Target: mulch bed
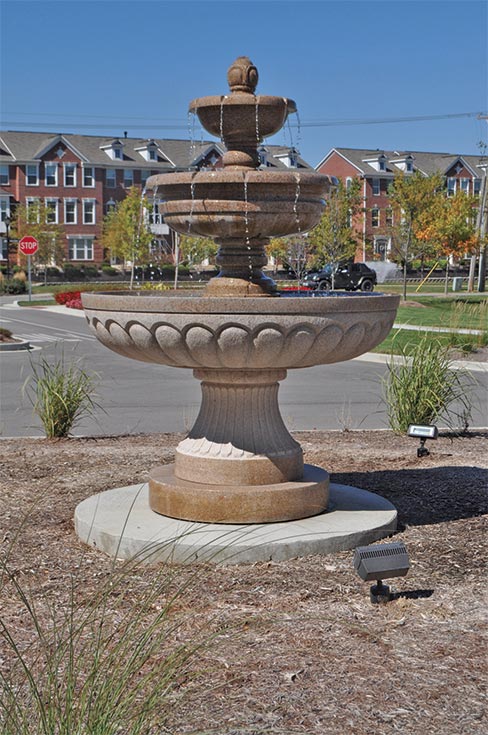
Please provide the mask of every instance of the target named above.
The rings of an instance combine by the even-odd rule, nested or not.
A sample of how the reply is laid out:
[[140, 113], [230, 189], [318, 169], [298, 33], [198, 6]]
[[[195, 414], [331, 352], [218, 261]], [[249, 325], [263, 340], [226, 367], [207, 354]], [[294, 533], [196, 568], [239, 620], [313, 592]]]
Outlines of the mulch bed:
[[[278, 733], [370, 735], [376, 733], [475, 735], [488, 732], [486, 705], [486, 591], [487, 435], [481, 432], [458, 438], [444, 436], [429, 444], [431, 455], [418, 460], [415, 440], [383, 432], [296, 432], [308, 462], [328, 468], [334, 482], [361, 487], [386, 496], [399, 510], [399, 534], [409, 551], [411, 567], [407, 577], [391, 580], [397, 595], [388, 605], [370, 605], [368, 583], [363, 583], [352, 569], [352, 551], [273, 562], [231, 566], [183, 567], [175, 571], [179, 584], [188, 583], [172, 614], [179, 623], [178, 641], [215, 631], [213, 642], [197, 655], [192, 673], [175, 689], [164, 732], [179, 735], [200, 732], [255, 735]], [[53, 603], [60, 612], [68, 607], [72, 578], [82, 599], [87, 599], [111, 573], [112, 561], [95, 550], [81, 545], [73, 530], [73, 512], [78, 502], [98, 491], [144, 481], [151, 465], [172, 460], [179, 435], [150, 435], [52, 441], [24, 439], [2, 440], [0, 541], [10, 571], [38, 602], [39, 617], [48, 616]], [[0, 591], [0, 615], [25, 649], [34, 635], [10, 581]], [[155, 571], [142, 566], [130, 572], [130, 592], [122, 605], [133, 605]], [[7, 675], [12, 665], [11, 653], [0, 641], [0, 667]]]

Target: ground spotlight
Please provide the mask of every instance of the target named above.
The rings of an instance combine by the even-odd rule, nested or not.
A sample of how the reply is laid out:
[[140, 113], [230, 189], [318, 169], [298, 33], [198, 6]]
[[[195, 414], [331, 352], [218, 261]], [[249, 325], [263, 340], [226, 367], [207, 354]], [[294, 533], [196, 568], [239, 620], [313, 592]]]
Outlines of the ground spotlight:
[[424, 446], [427, 439], [435, 440], [438, 436], [438, 430], [436, 426], [430, 425], [409, 425], [407, 432], [408, 436], [415, 437], [420, 439], [420, 445], [417, 449], [417, 457], [422, 457], [430, 454], [429, 450]]
[[390, 587], [382, 583], [382, 579], [406, 575], [410, 565], [407, 551], [403, 542], [394, 542], [386, 544], [366, 546], [356, 548], [353, 559], [354, 566], [359, 576], [365, 581], [376, 579], [376, 584], [370, 588], [370, 598], [372, 603], [388, 602], [391, 598]]

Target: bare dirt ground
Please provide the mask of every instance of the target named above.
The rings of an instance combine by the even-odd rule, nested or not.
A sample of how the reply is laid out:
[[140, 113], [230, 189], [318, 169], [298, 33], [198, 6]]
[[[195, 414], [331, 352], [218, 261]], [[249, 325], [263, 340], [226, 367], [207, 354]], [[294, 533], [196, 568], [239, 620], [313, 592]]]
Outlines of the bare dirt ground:
[[[217, 633], [211, 643], [201, 651], [173, 693], [165, 727], [157, 732], [179, 735], [204, 732], [254, 735], [277, 733], [369, 735], [373, 733], [475, 735], [488, 732], [486, 701], [486, 590], [487, 434], [479, 433], [459, 438], [444, 436], [430, 443], [431, 455], [418, 460], [415, 440], [383, 432], [296, 432], [307, 461], [328, 468], [335, 482], [359, 486], [387, 497], [399, 508], [399, 537], [407, 546], [412, 566], [407, 577], [392, 580], [397, 594], [392, 603], [371, 606], [368, 583], [363, 583], [352, 569], [352, 551], [294, 559], [286, 562], [178, 569], [175, 576], [185, 587], [171, 614], [179, 624], [177, 640], [191, 640], [200, 633]], [[83, 547], [72, 530], [75, 505], [94, 492], [145, 481], [148, 469], [156, 463], [171, 461], [179, 435], [154, 435], [54, 441], [21, 439], [2, 441], [0, 539], [10, 572], [37, 602], [39, 618], [68, 608], [72, 578], [78, 594], [86, 599], [111, 574], [112, 562], [94, 549]], [[0, 616], [24, 649], [34, 636], [25, 609], [8, 578], [0, 592]], [[133, 605], [155, 571], [145, 566], [132, 570], [121, 605]], [[8, 676], [13, 667], [9, 648], [0, 646], [0, 668]]]

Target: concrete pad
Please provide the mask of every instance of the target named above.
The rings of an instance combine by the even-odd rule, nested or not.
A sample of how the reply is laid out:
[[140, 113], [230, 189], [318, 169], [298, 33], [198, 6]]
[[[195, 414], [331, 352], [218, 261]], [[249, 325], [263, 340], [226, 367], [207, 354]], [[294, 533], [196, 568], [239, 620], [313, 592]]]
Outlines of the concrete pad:
[[173, 519], [156, 513], [149, 508], [147, 483], [109, 490], [90, 497], [80, 503], [75, 510], [75, 530], [81, 540], [113, 557], [124, 559], [138, 558], [145, 563], [167, 561], [185, 564], [198, 562], [229, 563], [245, 563], [270, 560], [279, 561], [312, 554], [326, 554], [371, 543], [392, 533], [396, 530], [397, 512], [394, 506], [381, 496], [350, 486], [331, 484], [329, 510], [316, 516], [294, 521], [243, 525], [200, 523]]

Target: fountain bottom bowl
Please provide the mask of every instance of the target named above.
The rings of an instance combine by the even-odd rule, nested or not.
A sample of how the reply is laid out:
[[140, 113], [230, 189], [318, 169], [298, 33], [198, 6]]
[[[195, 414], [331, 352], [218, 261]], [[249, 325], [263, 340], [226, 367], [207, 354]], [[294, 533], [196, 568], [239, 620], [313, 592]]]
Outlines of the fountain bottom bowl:
[[152, 510], [162, 515], [183, 520], [214, 523], [272, 523], [314, 516], [326, 510], [329, 497], [329, 474], [321, 468], [311, 465], [304, 465], [302, 479], [265, 485], [239, 485], [205, 484], [180, 479], [175, 473], [175, 464], [157, 466], [151, 470], [149, 482], [149, 505]]

